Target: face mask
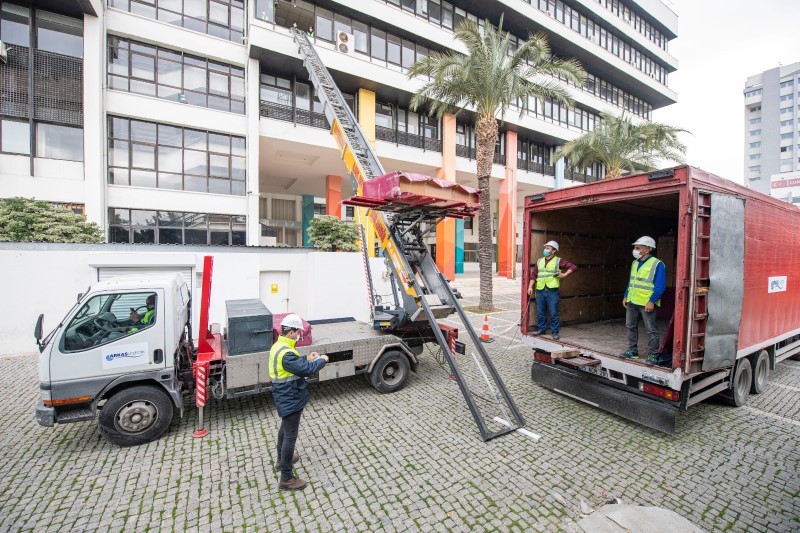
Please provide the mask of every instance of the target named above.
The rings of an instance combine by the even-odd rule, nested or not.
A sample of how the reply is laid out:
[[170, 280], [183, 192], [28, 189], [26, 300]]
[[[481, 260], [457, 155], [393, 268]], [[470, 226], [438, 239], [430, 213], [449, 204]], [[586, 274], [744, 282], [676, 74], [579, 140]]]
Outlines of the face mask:
[[637, 260], [641, 258], [641, 253], [637, 250], [633, 250], [633, 252], [632, 253], [634, 258], [637, 259]]
[[551, 251], [546, 249], [543, 252], [544, 257], [547, 257], [551, 255]]

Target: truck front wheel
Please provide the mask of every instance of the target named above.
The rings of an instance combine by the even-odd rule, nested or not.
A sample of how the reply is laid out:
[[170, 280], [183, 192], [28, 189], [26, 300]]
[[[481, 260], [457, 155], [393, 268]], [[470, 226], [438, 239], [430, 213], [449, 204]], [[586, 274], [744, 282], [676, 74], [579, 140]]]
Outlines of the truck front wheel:
[[101, 410], [98, 423], [102, 434], [109, 442], [121, 446], [129, 446], [142, 444], [155, 440], [160, 437], [169, 426], [173, 416], [173, 403], [167, 394], [155, 387], [143, 385], [124, 389], [119, 391], [108, 398]]
[[734, 374], [732, 386], [730, 390], [721, 395], [730, 405], [737, 407], [744, 405], [749, 397], [753, 375], [751, 363], [748, 358], [743, 358], [738, 361]]
[[369, 375], [371, 383], [375, 389], [382, 393], [390, 393], [402, 389], [406, 384], [410, 371], [410, 364], [406, 355], [399, 351], [395, 350], [390, 350], [381, 355]]

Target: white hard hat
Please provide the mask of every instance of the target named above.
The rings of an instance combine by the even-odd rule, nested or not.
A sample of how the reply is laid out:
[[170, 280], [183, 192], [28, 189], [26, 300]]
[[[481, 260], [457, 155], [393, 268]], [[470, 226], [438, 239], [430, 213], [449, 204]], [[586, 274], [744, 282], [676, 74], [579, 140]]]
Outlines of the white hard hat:
[[655, 240], [648, 236], [641, 236], [637, 241], [633, 243], [634, 247], [636, 245], [641, 245], [649, 247], [655, 250], [656, 246]]
[[559, 246], [557, 242], [551, 240], [546, 243], [545, 246], [550, 246], [556, 250], [557, 251], [559, 250]]
[[283, 318], [281, 325], [282, 328], [303, 329], [303, 321], [298, 315], [294, 314], [290, 314]]

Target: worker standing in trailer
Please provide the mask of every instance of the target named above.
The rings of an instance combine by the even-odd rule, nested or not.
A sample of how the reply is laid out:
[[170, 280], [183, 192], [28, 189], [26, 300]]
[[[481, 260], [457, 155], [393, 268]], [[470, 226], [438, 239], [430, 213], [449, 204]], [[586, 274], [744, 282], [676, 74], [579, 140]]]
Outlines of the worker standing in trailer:
[[303, 329], [302, 319], [297, 314], [288, 314], [281, 323], [281, 334], [271, 349], [269, 355], [269, 373], [272, 384], [272, 393], [281, 422], [277, 442], [277, 461], [274, 469], [280, 471], [279, 490], [302, 490], [307, 486], [307, 482], [294, 476], [292, 467], [301, 457], [294, 451], [302, 412], [309, 399], [307, 388], [307, 377], [319, 372], [328, 362], [328, 356], [312, 352], [307, 359], [301, 357], [295, 349], [295, 345]]
[[652, 364], [657, 364], [659, 351], [659, 333], [657, 325], [655, 308], [661, 306], [661, 299], [666, 287], [666, 266], [652, 254], [656, 247], [655, 240], [648, 236], [643, 236], [634, 243], [633, 261], [628, 285], [622, 303], [626, 310], [626, 325], [628, 332], [629, 349], [621, 355], [630, 359], [638, 359], [638, 321], [641, 317], [648, 335], [648, 348], [647, 363]]
[[[535, 298], [538, 316], [538, 330], [535, 335], [545, 335], [547, 328], [547, 313], [550, 315], [552, 337], [555, 341], [560, 339], [560, 323], [559, 314], [560, 292], [560, 280], [566, 278], [577, 269], [575, 265], [554, 255], [560, 249], [557, 241], [549, 241], [544, 246], [543, 255], [536, 263], [532, 270], [527, 294], [532, 295], [535, 287]], [[566, 268], [566, 272], [561, 271]]]

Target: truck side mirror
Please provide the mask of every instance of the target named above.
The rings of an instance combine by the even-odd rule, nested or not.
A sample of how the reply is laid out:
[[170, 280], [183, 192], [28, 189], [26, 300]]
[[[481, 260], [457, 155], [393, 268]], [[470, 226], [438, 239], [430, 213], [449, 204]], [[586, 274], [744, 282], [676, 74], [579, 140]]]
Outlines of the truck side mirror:
[[41, 341], [43, 332], [43, 321], [44, 315], [40, 314], [38, 318], [35, 326], [34, 335], [37, 343]]

